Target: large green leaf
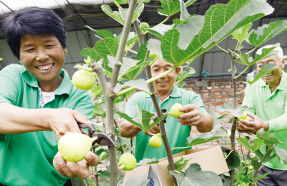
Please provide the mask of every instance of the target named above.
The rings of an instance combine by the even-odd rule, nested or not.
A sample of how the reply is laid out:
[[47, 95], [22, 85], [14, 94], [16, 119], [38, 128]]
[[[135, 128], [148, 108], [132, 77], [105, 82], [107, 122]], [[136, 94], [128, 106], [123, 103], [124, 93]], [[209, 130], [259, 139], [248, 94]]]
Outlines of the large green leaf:
[[223, 152], [225, 152], [227, 154], [226, 161], [227, 164], [230, 171], [231, 170], [237, 168], [240, 164], [241, 163], [240, 156], [239, 157], [238, 152], [232, 150], [224, 147], [222, 145], [221, 147]]
[[[177, 25], [176, 28], [180, 33], [179, 41], [178, 42], [178, 46], [182, 49], [186, 49], [190, 42], [193, 38], [201, 29], [203, 25], [204, 21], [204, 16], [195, 15], [191, 16], [188, 12], [185, 5], [184, 4], [182, 0], [180, 4], [181, 10], [180, 20], [174, 19], [173, 22]], [[190, 29], [192, 26], [193, 32], [190, 32]], [[189, 35], [188, 36], [188, 37], [185, 36]]]
[[140, 46], [139, 52], [137, 54], [137, 59], [140, 60], [144, 61], [145, 60], [147, 56], [149, 51], [148, 52], [147, 46], [147, 42], [144, 43], [144, 44]]
[[[127, 0], [116, 0], [117, 3], [121, 5], [123, 4], [127, 4], [130, 2]], [[151, 1], [149, 0], [139, 0], [136, 2], [141, 3], [148, 3]]]
[[242, 64], [249, 66], [253, 66], [252, 65], [265, 59], [278, 53], [278, 50], [275, 50], [277, 46], [281, 46], [280, 45], [279, 43], [272, 45], [272, 47], [268, 48], [263, 48], [261, 54], [255, 54], [255, 58], [253, 59], [252, 57], [247, 54], [243, 54], [239, 55], [239, 57], [240, 61], [236, 60], [235, 61]]
[[137, 105], [137, 113], [138, 121], [140, 122], [136, 122], [130, 118], [127, 114], [117, 111], [114, 112], [131, 123], [143, 130], [147, 132], [153, 127], [166, 118], [168, 114], [164, 114], [160, 117], [157, 117], [156, 121], [150, 124], [150, 122], [153, 116], [155, 116], [155, 114], [147, 111], [143, 110]]
[[133, 177], [128, 180], [125, 185], [128, 186], [146, 186], [149, 182], [148, 175], [140, 175]]
[[184, 79], [188, 77], [196, 72], [194, 69], [195, 68], [189, 67], [187, 67], [186, 70], [182, 70], [179, 75], [178, 75], [176, 79], [176, 83], [177, 87], [181, 87], [180, 86]]
[[174, 14], [180, 11], [180, 4], [179, 0], [160, 0], [162, 9], [157, 9], [157, 11], [161, 14], [169, 17]]
[[226, 134], [225, 132], [207, 132], [209, 133], [204, 133], [199, 136], [200, 137], [195, 138], [195, 139], [190, 136], [187, 139], [188, 144], [189, 146], [193, 146], [209, 142], [220, 138], [227, 135]]
[[252, 146], [250, 146], [250, 145], [247, 138], [236, 138], [236, 139], [240, 144], [249, 149], [253, 151], [254, 152], [258, 150], [258, 148], [259, 150], [261, 146], [263, 142], [263, 140], [261, 139], [256, 139], [258, 138], [254, 139], [253, 143], [254, 141], [254, 145]]
[[158, 161], [155, 157], [151, 159], [146, 158], [142, 159], [138, 164], [137, 162], [137, 166], [149, 164], [155, 164], [159, 163], [159, 159]]
[[118, 37], [112, 37], [114, 38], [108, 37], [98, 41], [93, 48], [86, 48], [82, 49], [81, 54], [82, 56], [86, 57], [90, 56], [91, 59], [95, 61], [100, 61], [98, 60], [102, 59], [104, 60], [103, 64], [103, 68], [110, 72], [112, 72], [112, 68], [108, 66], [108, 60], [107, 56], [109, 55], [115, 57], [116, 57], [117, 52], [119, 45], [119, 39], [121, 39], [117, 36]]
[[92, 60], [96, 61], [98, 61], [102, 58], [101, 57], [97, 52], [98, 51], [96, 51], [92, 48], [89, 47], [87, 48], [82, 49], [80, 53], [83, 57], [88, 58], [89, 56]]
[[133, 87], [138, 89], [143, 90], [147, 92], [149, 92], [148, 86], [145, 80], [143, 79], [136, 79], [138, 80], [133, 80], [123, 83], [125, 84], [119, 84], [119, 82], [116, 86], [115, 88], [114, 86], [114, 92], [117, 93], [124, 87]]
[[257, 47], [263, 44], [272, 38], [286, 30], [287, 30], [287, 20], [282, 20], [267, 24], [266, 24], [260, 27], [246, 39], [247, 42], [256, 47]]
[[106, 30], [100, 30], [95, 32], [97, 32], [97, 34], [98, 34], [105, 37], [115, 37], [112, 33]]
[[267, 146], [271, 145], [272, 147], [274, 144], [278, 144], [283, 142], [279, 141], [273, 133], [266, 131], [263, 130], [265, 129], [261, 129], [256, 132], [256, 137], [261, 139], [265, 141], [264, 142]]
[[150, 32], [150, 33], [155, 35], [156, 36], [160, 39], [161, 39], [164, 34], [168, 31], [172, 29], [174, 26], [175, 25], [170, 25], [160, 24], [162, 25], [157, 25], [151, 28], [146, 29]]
[[[135, 67], [136, 65], [137, 63], [138, 65], [139, 60], [135, 60], [131, 58], [123, 57], [123, 59], [121, 67], [119, 73], [119, 79], [121, 79], [126, 73], [131, 72], [130, 69]], [[112, 56], [108, 56], [109, 65], [112, 69], [113, 68], [116, 61], [116, 58]], [[130, 73], [129, 76], [125, 76], [129, 79], [127, 80], [131, 80], [135, 78], [136, 76], [132, 73]], [[137, 76], [137, 74], [139, 73], [135, 72]]]
[[[274, 158], [275, 157], [277, 156], [273, 153], [272, 152], [271, 154], [272, 150], [268, 151], [267, 154], [261, 154], [263, 153], [259, 150], [255, 151], [256, 156], [258, 157], [261, 162], [263, 160], [263, 163], [267, 162]], [[264, 156], [264, 161], [263, 158]], [[256, 161], [258, 161], [257, 159]]]
[[[163, 58], [167, 61], [171, 63], [180, 65], [196, 57], [205, 52], [221, 41], [225, 38], [235, 30], [260, 18], [273, 12], [273, 8], [264, 0], [232, 0], [227, 4], [218, 4], [211, 6], [209, 10], [206, 12], [203, 26], [198, 34], [196, 34], [185, 50], [181, 49], [178, 45], [180, 33], [176, 28], [174, 28], [166, 32], [162, 38], [160, 47], [161, 47]], [[190, 26], [190, 33], [187, 35], [193, 34], [197, 30]], [[148, 43], [148, 48], [152, 51], [149, 47], [150, 46]], [[153, 52], [157, 54], [159, 53]]]
[[[125, 21], [127, 17], [128, 9], [119, 9], [119, 11], [113, 11], [109, 5], [105, 4], [101, 6], [102, 10], [109, 16], [111, 17], [118, 22], [123, 25], [125, 24]], [[134, 13], [132, 21], [133, 22], [140, 16], [144, 8], [144, 4], [139, 2]]]
[[142, 72], [145, 67], [149, 62], [145, 61], [141, 61], [139, 62], [134, 66], [129, 69], [122, 77], [124, 79], [129, 80], [133, 80]]
[[231, 104], [227, 103], [226, 104], [225, 102], [223, 106], [219, 106], [218, 109], [221, 112], [228, 112], [233, 116], [238, 117], [242, 115], [242, 111], [244, 110], [248, 110], [248, 108], [249, 107], [240, 105], [236, 107], [236, 109], [234, 109], [234, 108]]
[[249, 31], [252, 25], [252, 23], [248, 23], [250, 24], [247, 24], [244, 26], [236, 30], [232, 33], [233, 38], [240, 42], [241, 43], [253, 33], [254, 29], [253, 29], [250, 31]]
[[220, 177], [215, 173], [210, 171], [202, 171], [199, 165], [200, 164], [193, 163], [195, 164], [191, 164], [187, 170], [186, 168], [185, 174], [181, 172], [178, 174], [172, 171], [169, 171], [169, 173], [173, 175], [175, 177], [178, 184], [178, 186], [220, 186], [222, 185], [222, 181]]
[[[169, 17], [173, 15], [181, 10], [180, 7], [180, 1], [184, 2], [181, 0], [160, 0], [162, 8], [163, 9], [158, 9], [156, 10], [160, 13], [158, 14], [164, 15]], [[187, 7], [194, 3], [197, 0], [188, 0], [185, 4], [186, 8]]]
[[287, 151], [283, 148], [280, 147], [276, 145], [273, 145], [274, 148], [273, 151], [279, 159], [282, 164], [287, 164]]

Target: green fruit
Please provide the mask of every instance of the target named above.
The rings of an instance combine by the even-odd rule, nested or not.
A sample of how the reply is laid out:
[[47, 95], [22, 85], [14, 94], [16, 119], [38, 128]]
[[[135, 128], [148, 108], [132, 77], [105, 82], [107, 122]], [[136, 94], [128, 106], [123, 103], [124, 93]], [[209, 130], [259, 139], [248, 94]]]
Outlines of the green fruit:
[[171, 109], [169, 113], [170, 115], [176, 118], [179, 118], [180, 115], [184, 113], [185, 112], [180, 111], [180, 108], [183, 106], [181, 104], [177, 103], [175, 103], [171, 108]]
[[144, 32], [148, 31], [146, 29], [150, 27], [148, 23], [144, 22], [142, 22], [140, 26], [141, 30]]
[[133, 155], [130, 153], [125, 153], [121, 155], [119, 159], [119, 166], [124, 168], [122, 169], [128, 171], [129, 171], [134, 169], [136, 166], [136, 160], [134, 156], [135, 155]]
[[108, 158], [109, 156], [107, 152], [105, 151], [104, 151], [100, 154], [99, 159], [99, 161], [101, 161]]
[[88, 90], [92, 89], [94, 85], [96, 80], [94, 75], [93, 72], [89, 72], [85, 70], [78, 70], [73, 74], [72, 81], [73, 85], [78, 88], [84, 90]]
[[70, 162], [77, 162], [83, 160], [86, 154], [91, 150], [92, 144], [92, 142], [97, 138], [90, 138], [90, 137], [86, 135], [81, 133], [68, 132], [58, 140], [58, 149], [62, 157], [66, 160]]
[[162, 143], [161, 137], [159, 135], [155, 135], [151, 137], [149, 141], [149, 145], [154, 148], [158, 148], [161, 147]]
[[152, 52], [151, 53], [150, 51], [149, 56], [152, 62], [157, 56], [155, 53]]
[[241, 119], [246, 120], [247, 116], [247, 112], [243, 112], [243, 115], [239, 117], [238, 118], [239, 121]]

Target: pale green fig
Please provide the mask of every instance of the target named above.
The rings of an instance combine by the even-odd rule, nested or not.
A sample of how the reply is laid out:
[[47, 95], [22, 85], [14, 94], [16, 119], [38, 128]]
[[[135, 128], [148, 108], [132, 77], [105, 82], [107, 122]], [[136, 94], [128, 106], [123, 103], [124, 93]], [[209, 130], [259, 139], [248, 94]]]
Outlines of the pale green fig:
[[143, 21], [140, 25], [141, 30], [144, 32], [148, 31], [146, 29], [150, 27], [148, 23], [144, 22]]
[[171, 108], [169, 114], [174, 117], [177, 118], [179, 118], [180, 115], [184, 113], [185, 112], [180, 111], [180, 107], [181, 109], [182, 105], [178, 103], [175, 103]]
[[62, 157], [66, 160], [70, 162], [78, 162], [84, 159], [85, 155], [91, 150], [93, 141], [97, 139], [95, 138], [90, 138], [90, 137], [86, 135], [81, 133], [68, 132], [58, 140], [58, 149]]
[[162, 143], [162, 141], [160, 135], [155, 135], [151, 137], [149, 141], [149, 145], [154, 148], [157, 148], [161, 147]]
[[247, 112], [243, 112], [243, 115], [239, 117], [238, 118], [239, 121], [241, 119], [246, 120], [247, 116]]
[[88, 90], [92, 89], [95, 84], [96, 81], [95, 76], [93, 73], [94, 72], [90, 72], [82, 69], [75, 72], [72, 77], [72, 82], [74, 86], [80, 89], [84, 90]]
[[133, 170], [136, 166], [136, 158], [130, 153], [125, 153], [120, 156], [118, 165], [120, 166], [120, 170], [122, 168], [124, 170], [128, 171]]

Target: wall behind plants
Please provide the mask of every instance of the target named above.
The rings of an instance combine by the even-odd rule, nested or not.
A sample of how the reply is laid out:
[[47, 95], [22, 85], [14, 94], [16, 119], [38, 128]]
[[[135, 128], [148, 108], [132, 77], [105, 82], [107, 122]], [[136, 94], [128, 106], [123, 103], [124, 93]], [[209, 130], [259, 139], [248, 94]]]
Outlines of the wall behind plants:
[[[224, 103], [228, 103], [233, 104], [233, 92], [232, 83], [231, 79], [227, 79], [223, 78], [225, 79], [216, 79], [199, 81], [195, 81], [187, 80], [186, 83], [187, 83], [184, 87], [185, 89], [192, 90], [196, 93], [200, 95], [203, 101], [207, 111], [209, 112], [210, 110], [211, 109], [221, 114], [217, 109], [217, 107], [223, 105]], [[245, 80], [246, 82], [245, 78], [242, 78], [238, 80], [237, 85], [237, 90], [240, 91], [244, 90], [246, 85]], [[243, 94], [239, 94], [237, 100], [238, 104], [242, 104], [242, 103], [244, 96], [244, 92]]]

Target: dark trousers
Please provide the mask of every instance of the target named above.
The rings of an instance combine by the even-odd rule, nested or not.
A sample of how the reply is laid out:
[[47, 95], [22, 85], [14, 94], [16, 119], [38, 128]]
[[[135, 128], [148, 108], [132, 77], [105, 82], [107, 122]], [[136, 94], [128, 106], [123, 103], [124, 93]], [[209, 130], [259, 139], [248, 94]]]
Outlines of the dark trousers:
[[257, 177], [264, 174], [269, 172], [270, 174], [266, 176], [257, 182], [256, 181], [257, 186], [286, 186], [287, 184], [287, 171], [277, 170], [269, 168], [265, 166], [263, 166], [259, 171], [256, 177]]

